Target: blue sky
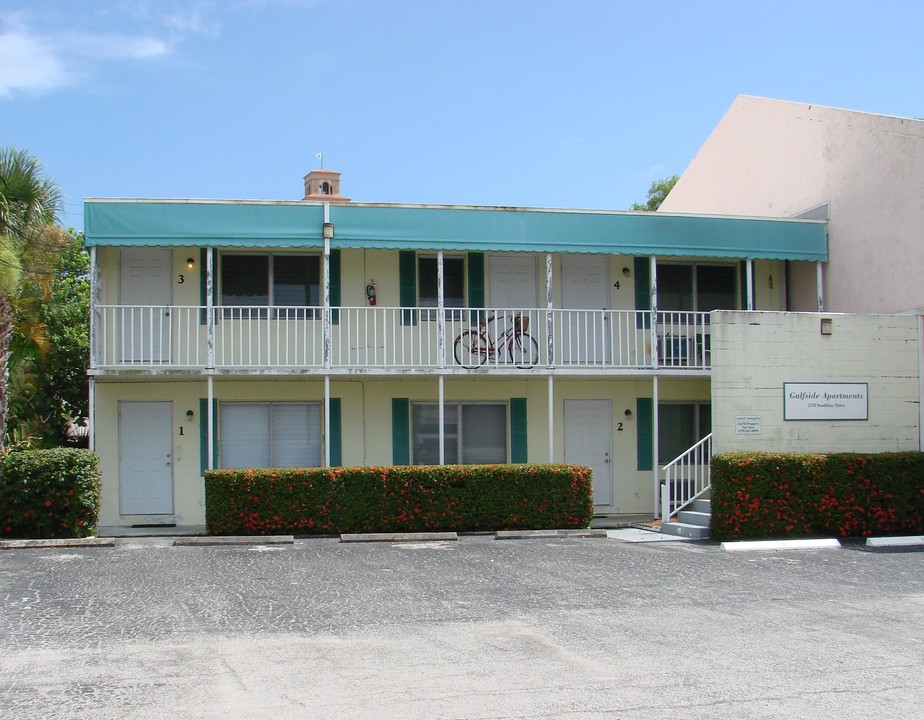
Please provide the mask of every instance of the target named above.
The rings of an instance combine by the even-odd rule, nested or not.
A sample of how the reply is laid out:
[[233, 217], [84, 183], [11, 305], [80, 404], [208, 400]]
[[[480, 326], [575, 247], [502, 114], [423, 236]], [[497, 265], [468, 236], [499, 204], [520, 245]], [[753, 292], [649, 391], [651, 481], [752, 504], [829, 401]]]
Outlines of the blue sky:
[[749, 94], [907, 117], [924, 117], [924, 3], [913, 1], [738, 0], [637, 2], [509, 0], [405, 0], [0, 0], [0, 143], [30, 150], [66, 192], [65, 224], [81, 228], [83, 197], [178, 197], [299, 199], [304, 174], [319, 165], [315, 155], [323, 151], [325, 167], [343, 172], [342, 193], [361, 201], [624, 209], [643, 199], [651, 180], [682, 172], [737, 95]]

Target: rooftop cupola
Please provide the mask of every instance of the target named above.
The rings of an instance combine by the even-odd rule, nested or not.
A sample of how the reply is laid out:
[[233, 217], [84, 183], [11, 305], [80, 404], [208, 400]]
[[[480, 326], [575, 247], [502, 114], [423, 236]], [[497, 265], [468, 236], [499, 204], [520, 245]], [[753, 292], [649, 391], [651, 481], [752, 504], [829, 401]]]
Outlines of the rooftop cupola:
[[350, 198], [342, 196], [340, 192], [340, 179], [341, 173], [335, 171], [323, 169], [316, 169], [309, 172], [304, 178], [304, 200], [309, 201], [349, 202]]

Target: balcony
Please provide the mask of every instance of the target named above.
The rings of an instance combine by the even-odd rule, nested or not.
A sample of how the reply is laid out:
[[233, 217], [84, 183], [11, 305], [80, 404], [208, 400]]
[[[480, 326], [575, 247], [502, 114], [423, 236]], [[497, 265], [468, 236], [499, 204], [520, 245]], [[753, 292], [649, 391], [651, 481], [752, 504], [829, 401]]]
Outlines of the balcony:
[[214, 372], [248, 374], [382, 374], [423, 371], [450, 374], [522, 374], [554, 372], [581, 375], [648, 373], [658, 369], [706, 375], [709, 371], [709, 313], [505, 308], [472, 308], [456, 309], [373, 307], [225, 307], [96, 305], [93, 313], [91, 373], [99, 374], [131, 372]]

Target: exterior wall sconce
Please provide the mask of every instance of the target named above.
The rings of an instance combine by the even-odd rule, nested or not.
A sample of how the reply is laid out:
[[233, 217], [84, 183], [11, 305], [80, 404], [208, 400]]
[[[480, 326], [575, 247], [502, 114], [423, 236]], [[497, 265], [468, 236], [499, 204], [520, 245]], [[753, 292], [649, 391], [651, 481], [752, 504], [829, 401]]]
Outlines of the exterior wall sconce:
[[187, 268], [189, 269], [193, 269], [195, 264], [194, 258], [190, 257], [188, 257], [186, 261]]
[[328, 240], [332, 240], [334, 236], [334, 227], [333, 223], [328, 222], [323, 224], [322, 229], [322, 235], [323, 239]]
[[368, 301], [370, 306], [374, 306], [377, 304], [376, 293], [376, 286], [373, 278], [370, 283], [366, 286], [365, 290]]
[[187, 410], [186, 412], [186, 416], [188, 420], [192, 420], [194, 416], [194, 414], [193, 410]]
[[627, 408], [624, 412], [624, 414], [627, 418], [632, 416], [632, 412], [631, 410]]
[[623, 266], [622, 271], [623, 276], [628, 277], [630, 274], [630, 270], [628, 267], [624, 267]]
[[833, 335], [833, 318], [821, 318], [820, 323], [820, 335]]

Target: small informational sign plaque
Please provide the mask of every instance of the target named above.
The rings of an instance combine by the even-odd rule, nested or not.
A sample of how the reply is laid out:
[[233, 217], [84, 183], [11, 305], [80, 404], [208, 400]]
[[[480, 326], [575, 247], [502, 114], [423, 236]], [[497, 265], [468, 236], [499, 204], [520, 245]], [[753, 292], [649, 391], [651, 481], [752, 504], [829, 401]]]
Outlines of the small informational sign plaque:
[[736, 415], [735, 431], [737, 435], [750, 435], [761, 434], [762, 430], [762, 415]]
[[784, 421], [800, 420], [868, 420], [868, 383], [795, 383], [784, 383]]

